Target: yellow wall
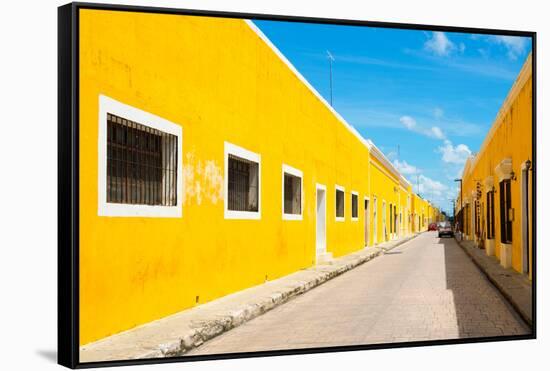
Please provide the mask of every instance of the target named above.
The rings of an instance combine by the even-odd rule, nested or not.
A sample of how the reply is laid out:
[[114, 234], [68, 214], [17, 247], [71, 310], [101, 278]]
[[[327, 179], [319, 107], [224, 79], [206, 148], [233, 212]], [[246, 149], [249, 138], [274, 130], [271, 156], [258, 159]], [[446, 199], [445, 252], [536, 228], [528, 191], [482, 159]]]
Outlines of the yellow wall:
[[[382, 201], [386, 200], [386, 208], [399, 202], [399, 180], [382, 164], [370, 155], [368, 149], [243, 20], [94, 10], [80, 10], [80, 343], [84, 344], [245, 288], [271, 280], [315, 264], [315, 199], [317, 182], [327, 187], [327, 251], [337, 257], [364, 248], [364, 197], [378, 197], [378, 242], [382, 242]], [[100, 94], [161, 117], [183, 127], [183, 216], [178, 218], [98, 216], [98, 98]], [[261, 220], [224, 220], [223, 185], [225, 140], [261, 155]], [[303, 221], [282, 221], [282, 163], [303, 171]], [[345, 187], [345, 222], [335, 222], [335, 184]], [[351, 191], [358, 191], [358, 221], [351, 221]], [[371, 222], [370, 245], [374, 243]]]
[[419, 196], [415, 194], [412, 194], [413, 204], [412, 212], [413, 224], [413, 231], [419, 233], [427, 230], [429, 225], [429, 207], [431, 207], [430, 203]]
[[[396, 191], [399, 186], [399, 181], [396, 176], [389, 171], [378, 159], [371, 155], [370, 172], [371, 200], [377, 199], [377, 228], [376, 235], [377, 239], [374, 243], [382, 243], [390, 240], [390, 205], [397, 205], [399, 200], [399, 193]], [[384, 231], [384, 212], [385, 214], [385, 225], [386, 227]], [[374, 239], [374, 230], [372, 234]]]
[[[486, 211], [486, 194], [487, 188], [483, 180], [492, 175], [494, 179], [493, 185], [496, 191], [494, 200], [495, 208], [495, 254], [500, 259], [501, 252], [499, 246], [501, 241], [500, 230], [500, 205], [499, 178], [494, 170], [504, 158], [512, 159], [512, 169], [516, 177], [511, 183], [512, 208], [514, 209], [514, 219], [512, 223], [512, 268], [519, 272], [522, 271], [523, 246], [522, 241], [521, 183], [522, 165], [527, 160], [532, 161], [532, 78], [531, 54], [529, 55], [523, 67], [500, 110], [494, 123], [476, 156], [469, 159], [464, 169], [463, 176], [463, 197], [468, 199], [469, 205], [465, 223], [469, 226], [467, 239], [474, 239], [474, 226], [472, 222], [472, 216], [474, 212], [472, 192], [476, 192], [476, 184], [480, 182], [482, 195], [480, 201]], [[532, 172], [529, 171], [529, 184], [532, 188]], [[484, 223], [486, 218], [485, 211], [481, 216]], [[531, 243], [528, 247], [531, 256]]]
[[398, 219], [400, 213], [401, 215], [398, 230], [399, 236], [402, 237], [409, 235], [410, 231], [408, 221], [408, 216], [407, 218], [408, 211], [407, 211], [409, 207], [407, 201], [407, 197], [410, 193], [409, 186], [407, 188], [403, 188], [403, 186], [399, 186], [399, 192], [398, 215]]

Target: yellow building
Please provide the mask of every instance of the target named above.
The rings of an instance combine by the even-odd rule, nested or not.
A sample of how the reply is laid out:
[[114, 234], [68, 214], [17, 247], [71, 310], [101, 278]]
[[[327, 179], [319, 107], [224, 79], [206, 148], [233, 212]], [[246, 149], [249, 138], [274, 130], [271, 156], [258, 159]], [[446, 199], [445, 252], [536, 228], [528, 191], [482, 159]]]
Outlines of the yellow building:
[[412, 209], [411, 216], [413, 227], [413, 232], [418, 233], [427, 230], [429, 223], [429, 211], [430, 203], [426, 200], [416, 194], [412, 194]]
[[[485, 248], [487, 255], [496, 256], [502, 266], [512, 268], [531, 277], [532, 265], [532, 177], [532, 60], [529, 54], [508, 95], [500, 109], [492, 126], [482, 144], [478, 153], [468, 159], [463, 170], [462, 181], [462, 218], [465, 239], [472, 240], [480, 247]], [[456, 212], [460, 212], [460, 194], [458, 194]]]
[[426, 228], [426, 224], [416, 225], [410, 214], [424, 218], [428, 204], [413, 193], [409, 183], [371, 142], [364, 139], [337, 113], [249, 20], [97, 10], [80, 10], [80, 116], [79, 120], [80, 152], [80, 344], [84, 344], [313, 265], [325, 259], [337, 257]]
[[405, 229], [401, 232], [403, 221], [403, 210], [407, 208], [407, 197], [409, 194], [410, 184], [394, 167], [385, 157], [381, 151], [371, 142], [370, 145], [370, 167], [369, 171], [370, 197], [369, 203], [372, 202], [372, 211], [370, 212], [373, 222], [370, 226], [371, 231], [370, 235], [369, 244], [375, 244], [389, 241], [408, 234], [411, 230]]

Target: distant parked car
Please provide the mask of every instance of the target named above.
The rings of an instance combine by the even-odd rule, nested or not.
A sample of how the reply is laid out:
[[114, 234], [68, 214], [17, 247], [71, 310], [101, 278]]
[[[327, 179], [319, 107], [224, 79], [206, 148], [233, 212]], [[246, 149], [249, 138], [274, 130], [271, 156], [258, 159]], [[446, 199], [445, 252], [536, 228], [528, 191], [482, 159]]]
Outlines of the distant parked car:
[[445, 235], [446, 236], [453, 237], [454, 234], [452, 228], [451, 224], [448, 220], [443, 222], [439, 222], [437, 226], [438, 236], [440, 238]]
[[433, 231], [437, 230], [437, 223], [430, 223], [428, 227], [428, 231]]

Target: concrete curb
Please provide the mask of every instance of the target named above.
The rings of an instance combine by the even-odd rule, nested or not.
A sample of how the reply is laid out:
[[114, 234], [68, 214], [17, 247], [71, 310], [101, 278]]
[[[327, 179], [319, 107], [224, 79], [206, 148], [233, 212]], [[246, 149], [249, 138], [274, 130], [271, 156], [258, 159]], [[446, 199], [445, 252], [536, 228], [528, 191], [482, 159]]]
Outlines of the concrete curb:
[[[521, 275], [508, 269], [503, 268], [495, 262], [491, 261], [488, 257], [480, 257], [473, 253], [470, 247], [464, 245], [464, 241], [460, 241], [455, 238], [457, 243], [470, 258], [474, 263], [484, 274], [487, 278], [507, 300], [525, 322], [532, 328], [533, 324], [532, 315], [532, 307], [531, 294], [522, 284], [518, 284], [517, 281], [523, 280], [519, 277], [515, 277]], [[515, 282], [510, 282], [515, 280]]]
[[[209, 314], [201, 320], [193, 321], [187, 326], [178, 326], [182, 331], [161, 344], [147, 344], [143, 339], [147, 338], [146, 332], [151, 331], [152, 327], [143, 331], [148, 326], [155, 326], [164, 321], [170, 321], [170, 318], [161, 319], [100, 341], [81, 347], [80, 354], [81, 362], [85, 362], [128, 359], [161, 358], [167, 357], [180, 356], [210, 340], [263, 314], [314, 288], [359, 266], [415, 238], [418, 234], [397, 241], [392, 241], [338, 258], [325, 265], [320, 265], [298, 272], [301, 276], [296, 281], [287, 276], [288, 284], [282, 281], [285, 277], [280, 278], [285, 287], [275, 287], [273, 292], [258, 298], [250, 302], [232, 306], [222, 313]], [[142, 335], [135, 335], [142, 330]]]
[[197, 323], [197, 328], [188, 333], [182, 335], [180, 341], [173, 342], [165, 344], [161, 344], [158, 349], [143, 354], [138, 358], [151, 358], [180, 356], [209, 340], [245, 323], [298, 296], [348, 271], [373, 259], [381, 254], [382, 250], [379, 250], [369, 255], [361, 257], [342, 266], [338, 266], [333, 270], [327, 272], [323, 272], [310, 280], [290, 287], [284, 291], [276, 292], [269, 297], [260, 299], [257, 303], [249, 304], [233, 310], [228, 314], [217, 319], [208, 320], [201, 323]]

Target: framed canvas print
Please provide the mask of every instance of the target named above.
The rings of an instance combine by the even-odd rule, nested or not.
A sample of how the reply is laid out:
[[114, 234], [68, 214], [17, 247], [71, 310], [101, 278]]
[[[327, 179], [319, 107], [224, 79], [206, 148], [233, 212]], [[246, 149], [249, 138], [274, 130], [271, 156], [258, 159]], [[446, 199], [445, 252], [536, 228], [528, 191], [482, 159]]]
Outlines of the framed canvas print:
[[535, 338], [536, 228], [536, 33], [531, 31], [499, 30], [144, 7], [73, 3], [59, 7], [59, 186], [59, 363], [71, 368], [465, 343]]

